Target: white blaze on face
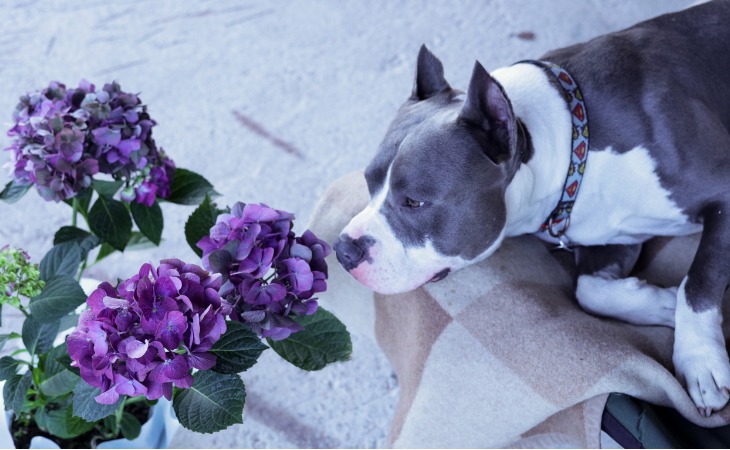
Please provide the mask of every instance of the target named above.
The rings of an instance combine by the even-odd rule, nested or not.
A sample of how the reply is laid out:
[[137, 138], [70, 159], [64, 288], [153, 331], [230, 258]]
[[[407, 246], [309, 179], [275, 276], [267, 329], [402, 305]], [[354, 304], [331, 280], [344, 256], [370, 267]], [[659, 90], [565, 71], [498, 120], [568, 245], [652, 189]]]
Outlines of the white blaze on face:
[[352, 219], [342, 232], [354, 240], [364, 236], [370, 236], [374, 241], [367, 251], [367, 257], [356, 267], [350, 270], [351, 275], [368, 288], [382, 294], [395, 294], [413, 290], [428, 282], [445, 269], [454, 271], [485, 258], [493, 253], [502, 241], [503, 234], [484, 252], [473, 260], [466, 260], [460, 257], [444, 255], [438, 252], [431, 241], [427, 239], [424, 246], [406, 246], [396, 235], [382, 212], [382, 207], [389, 193], [391, 168], [389, 168], [382, 188], [371, 200], [367, 207]]

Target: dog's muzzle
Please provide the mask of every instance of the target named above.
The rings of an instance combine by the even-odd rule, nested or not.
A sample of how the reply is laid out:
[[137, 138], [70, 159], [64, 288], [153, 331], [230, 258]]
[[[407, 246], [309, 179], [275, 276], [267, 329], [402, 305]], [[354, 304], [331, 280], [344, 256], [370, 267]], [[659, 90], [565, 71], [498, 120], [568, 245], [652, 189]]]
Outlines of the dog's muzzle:
[[373, 238], [366, 235], [362, 236], [357, 239], [353, 239], [347, 235], [342, 234], [333, 246], [336, 253], [337, 259], [348, 272], [355, 268], [364, 261], [369, 260], [369, 248], [376, 242]]

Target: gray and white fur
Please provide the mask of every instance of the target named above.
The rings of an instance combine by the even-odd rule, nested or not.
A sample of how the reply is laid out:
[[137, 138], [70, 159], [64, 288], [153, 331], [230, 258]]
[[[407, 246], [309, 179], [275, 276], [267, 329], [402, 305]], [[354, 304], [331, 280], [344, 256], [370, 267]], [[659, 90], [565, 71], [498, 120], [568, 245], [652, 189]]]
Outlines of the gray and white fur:
[[[637, 324], [675, 327], [674, 362], [677, 377], [683, 381], [702, 416], [723, 408], [730, 398], [730, 365], [721, 328], [721, 300], [730, 280], [730, 18], [730, 0], [717, 0], [676, 13], [664, 15], [615, 33], [546, 54], [541, 59], [563, 66], [579, 83], [586, 99], [591, 137], [587, 166], [566, 236], [577, 249], [577, 300], [587, 311]], [[477, 61], [466, 94], [451, 87], [445, 79], [441, 62], [423, 46], [418, 56], [416, 78], [410, 98], [401, 106], [365, 174], [371, 197], [370, 204], [347, 225], [335, 246], [339, 262], [362, 284], [385, 295], [408, 291], [492, 255], [505, 237], [536, 233], [560, 200], [570, 156], [572, 124], [562, 90], [547, 70], [525, 62], [488, 73]], [[644, 241], [652, 237], [685, 235], [702, 231], [701, 243], [689, 272], [678, 288], [660, 288], [629, 277]], [[554, 240], [546, 233], [537, 233], [541, 239]]]

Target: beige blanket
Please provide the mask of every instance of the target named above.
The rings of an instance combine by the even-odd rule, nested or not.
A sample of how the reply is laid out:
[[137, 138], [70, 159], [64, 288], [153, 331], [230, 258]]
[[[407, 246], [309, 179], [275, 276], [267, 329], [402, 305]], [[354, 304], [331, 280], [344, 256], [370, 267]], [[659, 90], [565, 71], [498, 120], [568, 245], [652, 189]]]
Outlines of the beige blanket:
[[[400, 399], [389, 436], [394, 447], [599, 447], [600, 421], [607, 394], [620, 391], [656, 404], [677, 408], [688, 420], [707, 427], [730, 423], [730, 407], [709, 418], [701, 418], [682, 386], [674, 378], [671, 360], [673, 330], [665, 327], [642, 327], [592, 316], [582, 311], [574, 299], [572, 256], [565, 252], [554, 252], [533, 236], [505, 240], [500, 250], [486, 261], [452, 274], [442, 281], [402, 295], [374, 296], [351, 278], [331, 256], [330, 290], [322, 301], [351, 328], [374, 336], [396, 369], [400, 386]], [[314, 215], [312, 229], [324, 239], [332, 243], [346, 223], [369, 199], [361, 171], [339, 179], [325, 193]], [[639, 276], [661, 285], [677, 285], [686, 271], [697, 246], [697, 237], [677, 239], [657, 239], [648, 243], [636, 269]]]

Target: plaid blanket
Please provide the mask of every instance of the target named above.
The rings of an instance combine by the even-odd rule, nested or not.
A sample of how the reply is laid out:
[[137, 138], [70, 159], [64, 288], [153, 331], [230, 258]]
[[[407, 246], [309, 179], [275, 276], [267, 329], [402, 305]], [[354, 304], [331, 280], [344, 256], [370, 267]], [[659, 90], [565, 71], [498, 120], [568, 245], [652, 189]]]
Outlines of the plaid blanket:
[[[601, 416], [610, 392], [625, 393], [653, 403], [676, 408], [684, 417], [697, 424], [709, 427], [730, 424], [730, 407], [706, 419], [700, 416], [684, 389], [673, 375], [672, 358], [673, 330], [665, 327], [643, 327], [592, 316], [582, 310], [574, 299], [574, 269], [571, 255], [565, 251], [555, 252], [533, 236], [507, 239], [499, 250], [487, 260], [450, 275], [446, 279], [404, 294], [387, 296], [370, 293], [347, 274], [331, 256], [330, 290], [321, 300], [351, 328], [375, 338], [395, 368], [400, 386], [400, 398], [389, 435], [393, 447], [599, 447]], [[365, 206], [369, 198], [361, 171], [337, 180], [322, 197], [309, 228], [324, 239], [333, 242], [346, 223]], [[636, 276], [662, 286], [678, 285], [688, 268], [698, 243], [698, 236], [682, 238], [660, 238], [647, 243], [636, 269]]]

